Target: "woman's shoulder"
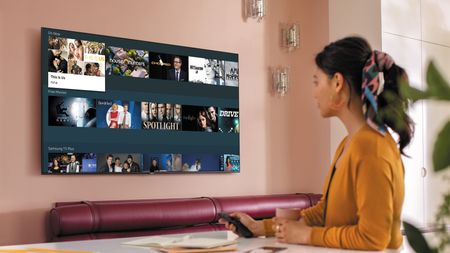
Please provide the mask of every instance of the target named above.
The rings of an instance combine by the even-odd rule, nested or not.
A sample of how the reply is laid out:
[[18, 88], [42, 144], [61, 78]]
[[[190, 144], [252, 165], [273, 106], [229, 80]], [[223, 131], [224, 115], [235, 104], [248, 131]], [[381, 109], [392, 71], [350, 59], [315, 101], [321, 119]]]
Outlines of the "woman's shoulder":
[[400, 156], [400, 153], [396, 143], [388, 131], [383, 134], [375, 130], [368, 125], [364, 125], [355, 135], [350, 146], [351, 152], [353, 154], [365, 156], [370, 155], [374, 155], [380, 157], [385, 157]]

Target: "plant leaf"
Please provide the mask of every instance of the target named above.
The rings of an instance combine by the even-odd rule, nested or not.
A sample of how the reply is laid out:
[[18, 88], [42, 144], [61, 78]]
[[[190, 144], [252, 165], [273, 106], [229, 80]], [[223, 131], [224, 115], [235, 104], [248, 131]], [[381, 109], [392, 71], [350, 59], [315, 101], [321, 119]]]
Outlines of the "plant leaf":
[[436, 139], [433, 150], [433, 155], [432, 155], [434, 171], [439, 171], [443, 170], [449, 166], [450, 166], [450, 120], [439, 133]]
[[450, 100], [450, 86], [440, 73], [432, 60], [428, 65], [426, 77], [428, 86], [428, 93], [433, 97], [439, 100]]
[[399, 89], [401, 94], [405, 97], [410, 99], [414, 102], [419, 100], [432, 98], [436, 100], [443, 100], [450, 101], [450, 86], [448, 82], [444, 78], [432, 60], [428, 65], [426, 74], [427, 88], [425, 91], [409, 86], [408, 82], [404, 80], [400, 80], [400, 85]]
[[414, 250], [415, 252], [422, 253], [432, 253], [434, 252], [429, 246], [427, 242], [420, 231], [415, 227], [407, 222], [403, 221], [403, 225], [405, 230], [406, 236], [409, 243]]
[[414, 102], [418, 101], [419, 100], [430, 98], [431, 96], [428, 91], [423, 91], [413, 87], [409, 86], [409, 84], [405, 81], [401, 81], [400, 86], [400, 92], [402, 95], [402, 96], [410, 99]]

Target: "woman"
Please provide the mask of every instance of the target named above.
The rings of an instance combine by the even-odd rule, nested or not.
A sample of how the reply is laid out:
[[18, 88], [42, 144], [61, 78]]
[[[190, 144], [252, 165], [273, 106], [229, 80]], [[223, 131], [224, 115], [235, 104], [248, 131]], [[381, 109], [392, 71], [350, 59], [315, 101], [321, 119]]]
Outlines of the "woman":
[[75, 40], [75, 47], [74, 56], [80, 61], [84, 61], [84, 50], [81, 40]]
[[150, 121], [154, 122], [158, 120], [158, 115], [157, 104], [155, 103], [149, 103], [150, 107]]
[[122, 169], [122, 173], [130, 173], [131, 171], [131, 170], [130, 166], [128, 162], [124, 162], [123, 165]]
[[69, 43], [69, 56], [70, 54], [74, 56], [76, 60], [81, 60], [75, 57], [76, 53], [76, 49], [74, 43], [70, 42], [72, 43]]
[[231, 158], [228, 156], [226, 159], [226, 166], [225, 171], [230, 172], [231, 172], [233, 167], [231, 162]]
[[209, 119], [205, 111], [201, 110], [203, 111], [199, 111], [199, 114], [197, 120], [197, 124], [200, 131], [208, 132], [212, 132], [211, 124]]
[[223, 73], [222, 67], [223, 68], [221, 61], [220, 61], [213, 59], [205, 59], [204, 69], [205, 71], [205, 79], [204, 84], [222, 85], [224, 84], [224, 80], [222, 79]]
[[118, 120], [119, 116], [118, 105], [115, 103], [113, 103], [110, 109], [107, 114], [107, 119], [109, 122], [108, 128], [119, 128]]
[[[321, 116], [327, 118], [335, 116], [345, 125], [348, 134], [342, 141], [336, 151], [325, 185], [322, 199], [314, 206], [302, 211], [300, 220], [295, 221], [276, 218], [272, 220], [256, 221], [249, 216], [241, 213], [231, 214], [237, 217], [256, 235], [275, 235], [280, 242], [362, 250], [382, 250], [386, 248], [397, 249], [402, 245], [402, 236], [400, 232], [400, 218], [404, 195], [404, 169], [401, 159], [404, 148], [410, 143], [413, 133], [412, 121], [406, 113], [407, 101], [399, 95], [399, 85], [407, 84], [407, 76], [403, 69], [394, 63], [390, 56], [382, 52], [372, 51], [369, 45], [364, 39], [357, 37], [348, 37], [328, 45], [316, 57], [315, 61], [318, 68], [314, 76], [314, 94]], [[399, 136], [397, 144], [386, 129], [389, 128]], [[228, 229], [235, 231], [235, 227], [220, 219]]]
[[56, 158], [54, 158], [50, 169], [49, 170], [50, 173], [59, 173], [61, 172], [58, 159]]
[[121, 162], [120, 157], [116, 157], [115, 159], [114, 168], [114, 172], [117, 173], [121, 173], [123, 169]]

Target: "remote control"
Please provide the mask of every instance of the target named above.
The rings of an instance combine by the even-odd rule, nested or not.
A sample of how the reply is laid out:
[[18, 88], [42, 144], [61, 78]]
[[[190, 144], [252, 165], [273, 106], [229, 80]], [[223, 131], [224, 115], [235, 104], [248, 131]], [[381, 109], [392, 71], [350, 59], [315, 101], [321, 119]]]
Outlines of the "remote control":
[[219, 217], [232, 224], [236, 227], [237, 233], [245, 237], [246, 238], [250, 238], [254, 236], [252, 232], [241, 222], [236, 218], [229, 215], [225, 213], [219, 213]]

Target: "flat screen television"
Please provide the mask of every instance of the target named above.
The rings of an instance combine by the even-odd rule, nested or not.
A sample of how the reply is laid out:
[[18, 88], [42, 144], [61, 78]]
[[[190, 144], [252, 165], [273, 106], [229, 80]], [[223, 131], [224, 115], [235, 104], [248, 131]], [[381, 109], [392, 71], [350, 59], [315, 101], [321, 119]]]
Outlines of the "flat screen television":
[[210, 50], [92, 34], [48, 28], [41, 29], [42, 134], [42, 174], [60, 175], [75, 174], [164, 174], [187, 173], [227, 173], [240, 172], [240, 154], [239, 143], [240, 129], [239, 106], [239, 66], [237, 54]]

